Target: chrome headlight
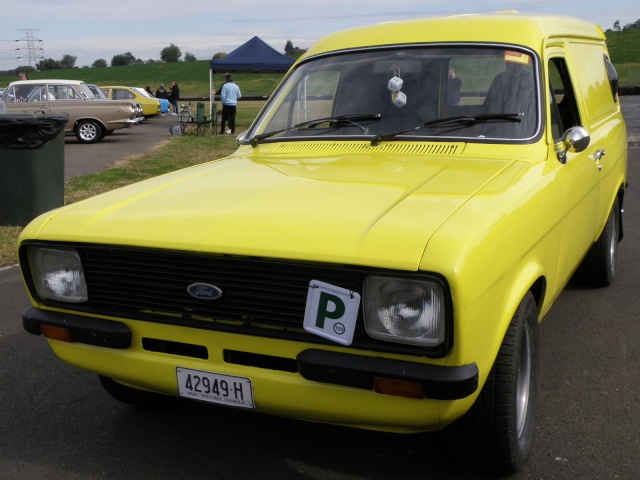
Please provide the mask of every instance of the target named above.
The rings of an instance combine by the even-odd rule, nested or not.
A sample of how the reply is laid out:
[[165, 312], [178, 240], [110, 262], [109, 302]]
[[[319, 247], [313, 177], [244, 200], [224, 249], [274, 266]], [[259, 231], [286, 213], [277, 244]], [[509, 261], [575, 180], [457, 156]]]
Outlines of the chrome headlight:
[[442, 286], [436, 281], [369, 276], [365, 279], [363, 293], [364, 319], [367, 334], [373, 338], [391, 342], [428, 347], [437, 347], [445, 342], [446, 328], [445, 298]]
[[87, 288], [81, 261], [79, 255], [73, 250], [34, 247], [30, 251], [30, 262], [34, 285], [37, 293], [41, 298], [58, 301], [76, 303], [84, 302], [88, 300]]

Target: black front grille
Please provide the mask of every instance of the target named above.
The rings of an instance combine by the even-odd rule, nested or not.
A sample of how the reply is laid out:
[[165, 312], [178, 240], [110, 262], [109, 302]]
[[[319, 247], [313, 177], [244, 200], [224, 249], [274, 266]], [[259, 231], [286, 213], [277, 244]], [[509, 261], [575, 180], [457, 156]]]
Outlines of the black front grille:
[[[184, 318], [202, 318], [210, 320], [226, 320], [255, 323], [274, 326], [301, 328], [309, 282], [319, 276], [322, 280], [342, 287], [359, 291], [364, 273], [309, 265], [220, 256], [191, 255], [171, 252], [90, 247], [81, 247], [77, 249], [81, 257], [90, 295], [92, 309], [113, 310], [130, 313], [138, 312], [179, 315]], [[187, 287], [195, 283], [205, 283], [214, 285], [224, 292], [218, 300], [210, 301], [194, 298], [187, 291]]]
[[[89, 303], [76, 305], [57, 303], [60, 307], [91, 313], [199, 328], [335, 345], [334, 343], [304, 331], [303, 323], [309, 284], [314, 279], [361, 293], [364, 278], [373, 273], [382, 274], [391, 272], [361, 267], [301, 263], [234, 256], [193, 254], [169, 251], [80, 244], [68, 245], [77, 251], [81, 258], [89, 292]], [[379, 342], [365, 335], [361, 309], [352, 347], [434, 356], [440, 356], [441, 351]], [[217, 286], [223, 293], [217, 300], [196, 299], [188, 293], [187, 287], [195, 283], [204, 283]]]

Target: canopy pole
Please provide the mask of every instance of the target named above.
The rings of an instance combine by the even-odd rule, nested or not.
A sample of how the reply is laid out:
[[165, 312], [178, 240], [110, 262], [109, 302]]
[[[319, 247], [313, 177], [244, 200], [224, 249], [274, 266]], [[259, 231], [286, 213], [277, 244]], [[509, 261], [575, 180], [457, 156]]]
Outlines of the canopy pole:
[[210, 76], [209, 74], [210, 87], [209, 92], [210, 90], [210, 118], [212, 118], [213, 112], [213, 102], [215, 101], [215, 97], [213, 92], [214, 90], [213, 77], [213, 73], [212, 69], [209, 70]]

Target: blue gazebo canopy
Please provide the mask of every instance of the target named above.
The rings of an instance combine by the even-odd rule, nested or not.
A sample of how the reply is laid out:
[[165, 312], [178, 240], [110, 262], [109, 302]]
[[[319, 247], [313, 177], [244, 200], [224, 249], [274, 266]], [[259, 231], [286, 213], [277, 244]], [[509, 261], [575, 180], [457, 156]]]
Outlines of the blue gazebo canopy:
[[258, 37], [254, 37], [222, 58], [212, 59], [210, 62], [210, 68], [212, 72], [278, 72], [287, 71], [295, 61], [294, 59], [278, 52]]

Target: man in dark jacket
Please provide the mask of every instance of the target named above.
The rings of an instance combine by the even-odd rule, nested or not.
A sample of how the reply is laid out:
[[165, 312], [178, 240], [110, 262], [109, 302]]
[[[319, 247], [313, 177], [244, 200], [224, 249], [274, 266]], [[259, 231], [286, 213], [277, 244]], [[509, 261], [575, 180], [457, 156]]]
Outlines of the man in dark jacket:
[[175, 81], [170, 84], [169, 96], [169, 100], [173, 106], [173, 111], [172, 115], [178, 115], [179, 113], [178, 102], [180, 98], [179, 87]]
[[161, 84], [159, 88], [157, 89], [155, 94], [156, 98], [167, 99], [168, 97], [167, 92], [164, 86], [164, 84]]

